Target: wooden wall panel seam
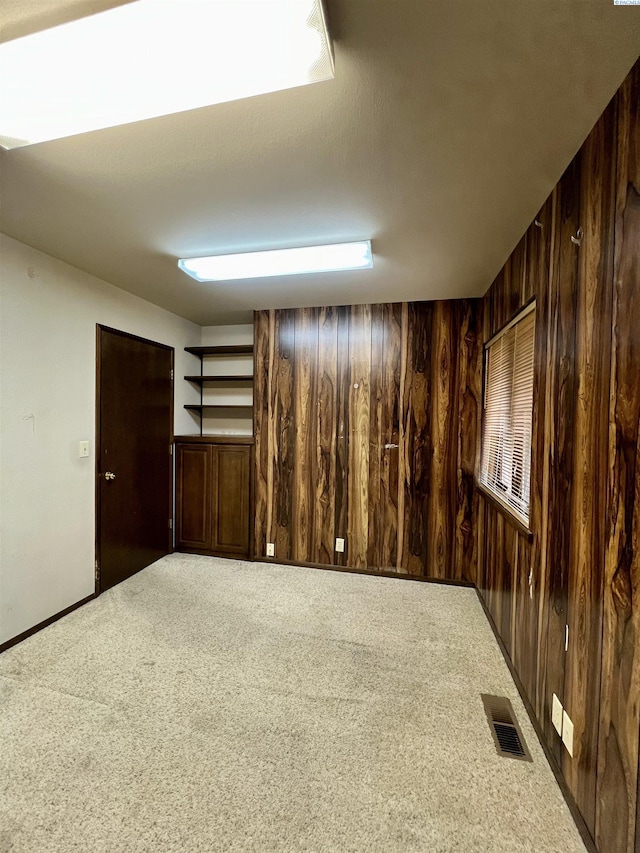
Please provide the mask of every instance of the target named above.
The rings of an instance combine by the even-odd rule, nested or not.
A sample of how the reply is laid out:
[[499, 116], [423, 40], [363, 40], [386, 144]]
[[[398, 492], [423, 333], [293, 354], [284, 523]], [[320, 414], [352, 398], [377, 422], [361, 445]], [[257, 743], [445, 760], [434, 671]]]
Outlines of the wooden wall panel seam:
[[608, 445], [608, 506], [606, 539], [599, 747], [596, 786], [596, 839], [608, 853], [631, 853], [637, 849], [638, 761], [640, 730], [640, 343], [638, 332], [640, 325], [640, 60], [618, 94], [616, 199], [615, 204], [611, 384]]

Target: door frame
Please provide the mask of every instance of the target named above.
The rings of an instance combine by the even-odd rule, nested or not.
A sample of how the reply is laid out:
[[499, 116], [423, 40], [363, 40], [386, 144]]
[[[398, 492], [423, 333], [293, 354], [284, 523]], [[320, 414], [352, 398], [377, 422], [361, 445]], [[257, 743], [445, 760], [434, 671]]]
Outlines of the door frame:
[[172, 525], [168, 530], [168, 553], [174, 553], [174, 487], [175, 455], [173, 451], [174, 443], [175, 369], [175, 348], [171, 346], [98, 323], [96, 323], [96, 394], [95, 417], [95, 525], [94, 570], [95, 592], [96, 597], [101, 594], [100, 564], [101, 516], [100, 462], [102, 457], [101, 448], [101, 376], [102, 372], [101, 353], [101, 333], [113, 334], [170, 351], [171, 359], [170, 437], [171, 458], [169, 492], [169, 503]]

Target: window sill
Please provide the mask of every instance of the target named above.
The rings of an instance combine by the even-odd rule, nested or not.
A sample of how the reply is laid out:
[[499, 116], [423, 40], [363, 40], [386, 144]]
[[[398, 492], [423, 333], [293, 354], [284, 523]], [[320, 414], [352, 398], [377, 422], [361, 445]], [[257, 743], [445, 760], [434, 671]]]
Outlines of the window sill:
[[495, 509], [530, 542], [533, 540], [533, 532], [519, 519], [512, 513], [482, 484], [477, 479], [475, 485], [477, 490], [483, 497]]

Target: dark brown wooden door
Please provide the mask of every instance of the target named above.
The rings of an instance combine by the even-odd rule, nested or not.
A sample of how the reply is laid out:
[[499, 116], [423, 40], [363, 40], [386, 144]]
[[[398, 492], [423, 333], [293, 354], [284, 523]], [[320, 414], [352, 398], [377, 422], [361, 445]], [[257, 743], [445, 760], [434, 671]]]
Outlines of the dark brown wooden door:
[[97, 553], [99, 568], [99, 591], [105, 591], [171, 551], [172, 485], [172, 458], [170, 453], [173, 437], [173, 348], [98, 326], [97, 498], [98, 502]]
[[212, 545], [213, 550], [239, 556], [248, 556], [249, 548], [249, 512], [250, 448], [245, 446], [213, 446], [214, 467], [213, 478], [213, 508]]
[[176, 444], [176, 547], [211, 550], [212, 546], [211, 530], [212, 526], [212, 481], [213, 449], [210, 445], [200, 444]]

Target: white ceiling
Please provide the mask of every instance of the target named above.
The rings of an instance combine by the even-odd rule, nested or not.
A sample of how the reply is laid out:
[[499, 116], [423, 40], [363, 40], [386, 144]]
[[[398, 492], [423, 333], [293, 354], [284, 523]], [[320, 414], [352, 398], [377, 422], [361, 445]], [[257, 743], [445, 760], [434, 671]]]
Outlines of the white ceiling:
[[[609, 0], [327, 0], [336, 56], [336, 80], [5, 152], [0, 155], [2, 202], [1, 231], [200, 324], [245, 321], [256, 308], [463, 297], [482, 295], [640, 53], [640, 8], [615, 6]], [[177, 257], [351, 240], [371, 237], [375, 255], [374, 270], [200, 285], [176, 268]], [[0, 0], [4, 40], [118, 3], [96, 0]]]

